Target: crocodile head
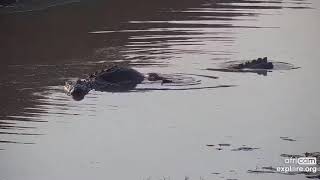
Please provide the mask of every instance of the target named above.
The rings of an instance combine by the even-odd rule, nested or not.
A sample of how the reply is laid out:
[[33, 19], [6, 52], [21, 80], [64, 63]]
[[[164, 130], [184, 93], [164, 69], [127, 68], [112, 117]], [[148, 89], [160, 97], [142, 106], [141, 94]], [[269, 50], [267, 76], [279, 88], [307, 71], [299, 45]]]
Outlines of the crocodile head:
[[89, 83], [84, 80], [77, 80], [75, 83], [70, 81], [66, 82], [64, 88], [68, 95], [70, 95], [74, 98], [72, 99], [79, 101], [83, 99], [86, 94], [91, 90]]

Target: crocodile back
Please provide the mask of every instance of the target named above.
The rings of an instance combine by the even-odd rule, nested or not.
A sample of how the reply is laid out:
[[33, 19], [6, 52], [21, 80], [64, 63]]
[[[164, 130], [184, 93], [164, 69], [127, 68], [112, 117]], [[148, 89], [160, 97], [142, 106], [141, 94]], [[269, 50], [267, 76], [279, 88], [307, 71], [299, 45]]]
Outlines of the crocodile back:
[[137, 71], [133, 69], [125, 67], [113, 67], [109, 69], [108, 69], [97, 74], [96, 79], [98, 80], [102, 80], [111, 83], [116, 83], [114, 84], [125, 82], [129, 82], [137, 84], [141, 83], [144, 79], [144, 75]]

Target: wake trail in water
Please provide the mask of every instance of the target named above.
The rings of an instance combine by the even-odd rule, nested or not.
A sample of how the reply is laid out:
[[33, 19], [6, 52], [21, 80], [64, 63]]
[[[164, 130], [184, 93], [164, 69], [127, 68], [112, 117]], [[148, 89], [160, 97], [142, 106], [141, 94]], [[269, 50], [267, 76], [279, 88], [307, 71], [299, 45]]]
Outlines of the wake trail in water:
[[136, 89], [131, 91], [133, 92], [146, 91], [155, 91], [159, 90], [160, 91], [178, 91], [193, 90], [210, 89], [223, 88], [230, 87], [234, 87], [237, 85], [220, 85], [216, 86], [212, 86], [200, 87], [196, 87], [180, 88], [134, 88]]

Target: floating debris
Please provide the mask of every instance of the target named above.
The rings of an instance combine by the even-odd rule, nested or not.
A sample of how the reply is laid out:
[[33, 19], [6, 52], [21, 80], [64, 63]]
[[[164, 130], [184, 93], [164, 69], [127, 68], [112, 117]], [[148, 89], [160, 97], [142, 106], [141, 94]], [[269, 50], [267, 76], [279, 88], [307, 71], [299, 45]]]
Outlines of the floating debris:
[[287, 137], [280, 137], [280, 139], [287, 141], [295, 141], [297, 140]]
[[222, 144], [217, 144], [220, 146], [231, 146], [231, 144], [221, 143]]
[[320, 174], [318, 175], [314, 175], [306, 176], [306, 178], [313, 179], [320, 179]]
[[238, 147], [240, 148], [233, 149], [230, 151], [252, 151], [260, 148], [243, 147]]
[[277, 169], [271, 166], [266, 166], [268, 167], [262, 167], [262, 169], [273, 171], [276, 171]]
[[279, 155], [282, 157], [291, 158], [297, 158], [304, 157], [302, 155], [298, 155], [284, 154]]
[[277, 173], [275, 171], [265, 170], [249, 170], [246, 172], [250, 173], [254, 173], [258, 174], [263, 173]]

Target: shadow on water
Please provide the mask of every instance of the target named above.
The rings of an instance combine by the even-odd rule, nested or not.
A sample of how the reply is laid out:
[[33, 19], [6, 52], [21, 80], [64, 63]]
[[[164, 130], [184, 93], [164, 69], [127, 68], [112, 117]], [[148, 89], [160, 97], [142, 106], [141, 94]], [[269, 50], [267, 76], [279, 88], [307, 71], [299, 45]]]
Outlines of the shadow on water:
[[[68, 1], [33, 1], [21, 0], [18, 5], [0, 6], [0, 52], [1, 56], [0, 79], [2, 101], [0, 105], [0, 135], [39, 135], [37, 127], [39, 123], [47, 122], [44, 117], [50, 113], [58, 116], [75, 115], [69, 108], [80, 108], [70, 106], [68, 97], [60, 91], [65, 80], [84, 76], [84, 74], [96, 71], [106, 64], [121, 62], [126, 62], [134, 66], [150, 68], [169, 67], [177, 60], [181, 60], [181, 55], [207, 54], [217, 59], [229, 59], [233, 52], [225, 48], [232, 45], [235, 40], [232, 29], [245, 28], [269, 28], [267, 27], [259, 27], [251, 23], [242, 23], [256, 18], [261, 12], [256, 10], [267, 9], [298, 8], [308, 8], [308, 3], [304, 1], [294, 1], [284, 2], [280, 0], [263, 0], [259, 1], [241, 0], [213, 1], [202, 0], [150, 1], [141, 0], [137, 1], [84, 1], [78, 2]], [[200, 46], [209, 41], [217, 43], [222, 49], [208, 51], [193, 47]], [[0, 143], [15, 142], [1, 138]], [[197, 89], [207, 88], [211, 85], [206, 85]], [[145, 91], [150, 89], [140, 89]]]

